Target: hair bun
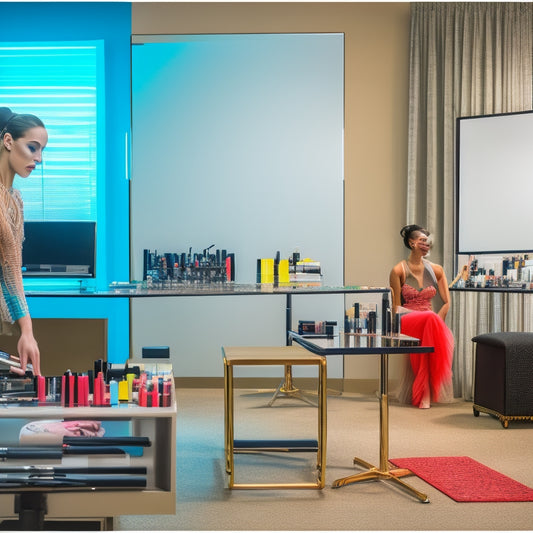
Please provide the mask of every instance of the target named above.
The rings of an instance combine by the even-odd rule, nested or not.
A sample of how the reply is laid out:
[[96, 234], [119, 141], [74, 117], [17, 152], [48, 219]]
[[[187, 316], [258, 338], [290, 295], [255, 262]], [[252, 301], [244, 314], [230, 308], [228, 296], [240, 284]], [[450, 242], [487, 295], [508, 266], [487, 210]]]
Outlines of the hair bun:
[[0, 107], [0, 130], [4, 129], [4, 128], [9, 120], [16, 114], [12, 112], [10, 108], [6, 107]]
[[415, 230], [421, 227], [416, 225], [410, 224], [412, 225], [407, 225], [403, 227], [400, 231], [400, 234], [402, 238], [410, 237], [408, 236]]

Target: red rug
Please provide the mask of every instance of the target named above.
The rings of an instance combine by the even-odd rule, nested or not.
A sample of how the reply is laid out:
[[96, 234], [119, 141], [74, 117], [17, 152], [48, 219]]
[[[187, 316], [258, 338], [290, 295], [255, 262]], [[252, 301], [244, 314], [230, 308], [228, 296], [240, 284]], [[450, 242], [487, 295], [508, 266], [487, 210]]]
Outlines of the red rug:
[[533, 501], [533, 489], [526, 486], [468, 457], [423, 457], [391, 459], [391, 463], [400, 468], [405, 468], [457, 502], [528, 502]]

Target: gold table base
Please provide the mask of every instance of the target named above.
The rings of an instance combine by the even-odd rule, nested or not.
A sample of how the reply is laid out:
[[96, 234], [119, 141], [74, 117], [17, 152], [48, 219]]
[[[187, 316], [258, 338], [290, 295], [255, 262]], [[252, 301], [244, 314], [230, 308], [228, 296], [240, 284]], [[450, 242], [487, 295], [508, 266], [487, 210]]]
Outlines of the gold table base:
[[356, 474], [335, 480], [332, 485], [332, 488], [338, 488], [346, 485], [369, 480], [389, 480], [398, 485], [403, 489], [412, 494], [423, 503], [429, 503], [429, 499], [427, 495], [419, 491], [403, 481], [399, 478], [404, 476], [413, 475], [411, 471], [407, 469], [388, 469], [382, 470], [371, 464], [359, 458], [354, 458], [353, 462], [366, 468], [367, 471]]
[[339, 488], [354, 483], [370, 480], [389, 480], [414, 496], [423, 503], [429, 503], [429, 499], [427, 495], [417, 490], [399, 478], [413, 473], [406, 469], [390, 469], [390, 465], [388, 457], [389, 449], [389, 424], [388, 413], [389, 409], [388, 394], [388, 354], [381, 354], [379, 403], [380, 405], [380, 463], [379, 468], [359, 458], [354, 458], [353, 462], [364, 467], [368, 471], [338, 479], [332, 485], [333, 488]]
[[280, 395], [291, 398], [295, 398], [311, 405], [316, 406], [316, 402], [306, 396], [306, 394], [294, 385], [292, 377], [292, 365], [285, 365], [284, 369], [284, 377], [280, 384], [277, 388], [268, 404], [270, 408]]

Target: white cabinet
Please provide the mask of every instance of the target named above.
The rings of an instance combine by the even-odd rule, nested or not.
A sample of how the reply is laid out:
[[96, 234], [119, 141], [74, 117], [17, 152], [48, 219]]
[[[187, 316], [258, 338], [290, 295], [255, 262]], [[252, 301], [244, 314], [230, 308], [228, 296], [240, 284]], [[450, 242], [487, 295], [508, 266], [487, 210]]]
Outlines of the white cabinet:
[[19, 460], [10, 459], [0, 463], [0, 468], [18, 465], [78, 466], [146, 466], [146, 488], [80, 488], [70, 489], [65, 487], [36, 489], [0, 488], [0, 516], [2, 520], [18, 518], [15, 508], [15, 493], [39, 490], [46, 493], [47, 510], [45, 520], [65, 519], [76, 520], [95, 518], [110, 519], [115, 516], [145, 514], [175, 514], [176, 492], [176, 412], [175, 391], [172, 385], [171, 406], [162, 408], [141, 407], [131, 404], [114, 407], [74, 407], [70, 408], [41, 406], [24, 407], [16, 406], [0, 406], [0, 446], [17, 446], [19, 430], [26, 424], [38, 420], [99, 420], [106, 431], [105, 436], [131, 435], [149, 437], [151, 445], [140, 450], [136, 454], [116, 455], [63, 455], [63, 459], [43, 461], [31, 459]]

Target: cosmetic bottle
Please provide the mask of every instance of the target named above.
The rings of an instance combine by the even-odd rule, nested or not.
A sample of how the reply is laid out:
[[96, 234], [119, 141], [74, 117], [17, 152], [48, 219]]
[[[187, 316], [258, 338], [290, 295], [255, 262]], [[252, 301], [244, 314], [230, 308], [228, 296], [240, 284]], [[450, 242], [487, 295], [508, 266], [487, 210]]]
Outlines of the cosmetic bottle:
[[353, 304], [354, 315], [353, 322], [353, 329], [354, 333], [361, 333], [362, 327], [361, 328], [360, 309], [360, 304], [357, 302]]
[[397, 312], [396, 314], [395, 312], [394, 319], [393, 332], [395, 335], [399, 335], [401, 332], [401, 314]]
[[369, 335], [370, 334], [375, 334], [376, 332], [376, 319], [377, 319], [375, 311], [369, 311], [368, 314], [368, 322], [367, 327]]
[[352, 329], [351, 326], [350, 319], [347, 314], [345, 314], [344, 323], [344, 332], [346, 333], [350, 333]]

